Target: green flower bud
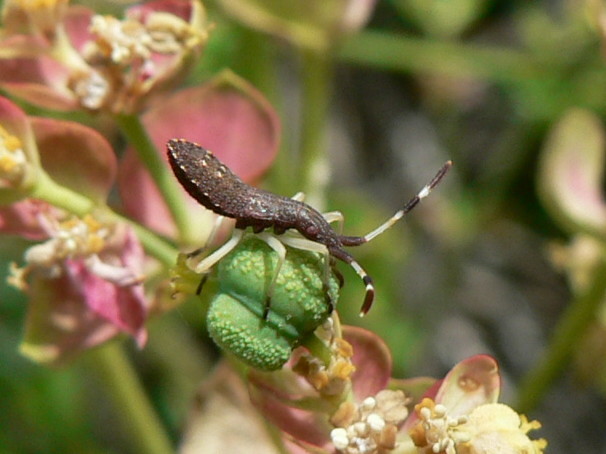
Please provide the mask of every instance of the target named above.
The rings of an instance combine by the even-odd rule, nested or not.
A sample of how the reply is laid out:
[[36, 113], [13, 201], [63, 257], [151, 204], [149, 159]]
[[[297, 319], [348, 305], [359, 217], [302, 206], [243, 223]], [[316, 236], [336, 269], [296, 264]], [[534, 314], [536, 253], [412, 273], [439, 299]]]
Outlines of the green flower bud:
[[[268, 289], [279, 257], [267, 244], [252, 234], [244, 239], [240, 245], [218, 264], [219, 293], [211, 301], [207, 321], [209, 333], [219, 346], [252, 367], [264, 370], [277, 370], [289, 359], [292, 349], [299, 345], [323, 323], [330, 314], [331, 309], [322, 281], [324, 273], [324, 258], [317, 253], [289, 248], [274, 287], [267, 319], [263, 318]], [[336, 302], [338, 297], [338, 282], [331, 273], [328, 292], [332, 300]]]

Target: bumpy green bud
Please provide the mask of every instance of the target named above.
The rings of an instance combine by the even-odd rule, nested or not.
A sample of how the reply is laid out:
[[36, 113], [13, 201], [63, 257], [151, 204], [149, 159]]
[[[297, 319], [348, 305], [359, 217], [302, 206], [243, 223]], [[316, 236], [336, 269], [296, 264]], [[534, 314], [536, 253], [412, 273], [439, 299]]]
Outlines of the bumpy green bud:
[[[218, 264], [219, 293], [212, 300], [208, 314], [207, 322], [210, 335], [218, 345], [252, 367], [264, 370], [277, 370], [289, 359], [292, 349], [301, 344], [319, 326], [326, 320], [330, 313], [330, 306], [323, 288], [324, 259], [317, 253], [288, 248], [285, 261], [277, 278], [272, 297], [267, 321], [263, 319], [268, 286], [273, 278], [278, 256], [266, 243], [251, 234], [233, 251]], [[331, 274], [328, 291], [333, 302], [338, 300], [338, 281]]]

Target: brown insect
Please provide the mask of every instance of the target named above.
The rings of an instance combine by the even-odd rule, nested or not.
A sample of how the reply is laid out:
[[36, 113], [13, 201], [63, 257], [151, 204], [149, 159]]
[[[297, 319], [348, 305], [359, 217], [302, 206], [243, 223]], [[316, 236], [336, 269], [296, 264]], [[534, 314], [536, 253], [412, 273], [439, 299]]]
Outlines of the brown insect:
[[[303, 201], [304, 196], [301, 192], [291, 199], [246, 184], [215, 157], [212, 153], [197, 144], [181, 139], [171, 139], [167, 145], [169, 162], [178, 180], [190, 195], [205, 207], [222, 216], [236, 220], [234, 232], [230, 240], [214, 252], [195, 265], [194, 270], [198, 273], [205, 273], [240, 242], [245, 228], [250, 227], [279, 254], [279, 259], [275, 274], [269, 287], [264, 318], [268, 313], [273, 286], [286, 253], [284, 245], [323, 254], [325, 258], [325, 270], [324, 283], [327, 288], [332, 256], [352, 266], [366, 286], [366, 292], [360, 315], [365, 315], [371, 307], [375, 292], [371, 277], [343, 247], [357, 246], [368, 242], [389, 228], [417, 205], [441, 180], [452, 165], [451, 161], [446, 162], [430, 182], [401, 209], [376, 229], [363, 237], [339, 235], [329, 224], [335, 221], [342, 225], [344, 219], [341, 213], [333, 212], [322, 214]], [[289, 230], [296, 230], [302, 236], [282, 235]], [[276, 236], [263, 231], [272, 227]], [[198, 255], [196, 250], [191, 256]]]

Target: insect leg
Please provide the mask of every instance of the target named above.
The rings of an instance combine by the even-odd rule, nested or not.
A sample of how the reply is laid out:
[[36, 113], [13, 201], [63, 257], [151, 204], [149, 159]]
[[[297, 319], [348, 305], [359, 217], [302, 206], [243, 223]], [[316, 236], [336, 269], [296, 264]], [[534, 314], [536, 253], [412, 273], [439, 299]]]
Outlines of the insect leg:
[[305, 193], [303, 192], [298, 192], [290, 199], [298, 201], [303, 202], [305, 198]]
[[452, 161], [447, 161], [428, 184], [423, 187], [419, 193], [409, 200], [402, 209], [397, 212], [384, 223], [374, 230], [363, 237], [347, 236], [340, 236], [339, 238], [344, 246], [356, 246], [370, 241], [384, 232], [392, 226], [406, 214], [416, 207], [422, 199], [428, 196], [433, 188], [440, 182], [452, 165]]
[[207, 273], [213, 266], [233, 249], [234, 249], [241, 240], [244, 233], [244, 231], [240, 229], [234, 229], [232, 236], [229, 240], [218, 249], [202, 260], [195, 264], [193, 262], [194, 257], [187, 259], [187, 265], [197, 273]]
[[332, 212], [322, 213], [322, 215], [327, 222], [330, 223], [337, 222], [337, 226], [336, 230], [339, 235], [342, 233], [344, 221], [344, 217], [342, 213], [339, 211], [330, 211]]
[[207, 238], [203, 246], [192, 251], [186, 254], [188, 258], [194, 257], [198, 257], [203, 254], [214, 241], [217, 234], [220, 230], [224, 220], [227, 219], [223, 216], [217, 215], [214, 221], [213, 226], [208, 237]]
[[200, 295], [205, 284], [208, 278], [208, 273], [205, 273], [201, 278], [196, 290], [195, 294], [198, 295]]
[[[186, 254], [188, 259], [190, 262], [195, 259], [199, 259], [201, 262], [201, 258], [208, 249], [209, 245], [213, 244], [218, 231], [220, 230], [224, 220], [227, 219], [223, 216], [217, 216], [214, 221], [213, 227], [204, 245], [197, 249]], [[208, 279], [208, 274], [204, 274], [201, 279], [196, 289], [196, 295], [200, 295], [203, 287]]]
[[271, 300], [277, 279], [286, 256], [286, 250], [283, 244], [272, 234], [265, 232], [263, 232], [256, 235], [262, 240], [268, 244], [278, 255], [278, 260], [275, 267], [274, 274], [267, 290], [264, 310], [262, 319], [267, 320], [268, 315], [271, 304]]
[[324, 257], [324, 269], [322, 281], [323, 287], [331, 306], [331, 311], [334, 310], [336, 302], [332, 300], [328, 291], [329, 286], [328, 285], [330, 277], [331, 265], [331, 260], [329, 252], [325, 245], [301, 237], [285, 235], [280, 237], [280, 241], [285, 244], [294, 248], [307, 251], [319, 253]]
[[374, 300], [375, 290], [373, 282], [371, 277], [351, 255], [342, 249], [331, 249], [330, 254], [340, 260], [348, 264], [353, 268], [364, 283], [366, 287], [366, 292], [363, 304], [359, 314], [362, 317], [367, 314], [371, 307]]
[[343, 275], [336, 266], [336, 261], [334, 257], [330, 256], [330, 266], [333, 273], [337, 279], [339, 284], [339, 288], [341, 288], [344, 286], [345, 280]]

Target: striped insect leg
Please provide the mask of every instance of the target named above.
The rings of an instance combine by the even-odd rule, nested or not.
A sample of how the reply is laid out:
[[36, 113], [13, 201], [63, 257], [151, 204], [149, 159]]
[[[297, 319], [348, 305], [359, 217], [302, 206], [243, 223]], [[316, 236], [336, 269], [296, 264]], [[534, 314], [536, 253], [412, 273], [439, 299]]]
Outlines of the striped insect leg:
[[351, 255], [342, 249], [331, 249], [330, 252], [332, 256], [350, 265], [354, 269], [365, 285], [366, 291], [364, 300], [359, 315], [362, 317], [367, 314], [371, 307], [374, 300], [375, 290], [373, 282], [371, 277]]

